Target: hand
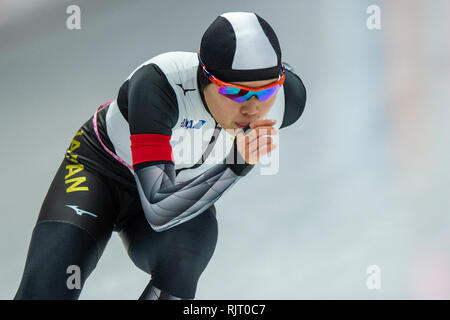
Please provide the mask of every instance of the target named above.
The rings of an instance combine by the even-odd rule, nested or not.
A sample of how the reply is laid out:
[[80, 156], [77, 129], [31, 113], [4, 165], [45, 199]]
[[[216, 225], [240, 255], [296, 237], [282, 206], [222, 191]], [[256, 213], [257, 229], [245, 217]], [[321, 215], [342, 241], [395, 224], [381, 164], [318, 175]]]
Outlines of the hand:
[[246, 163], [254, 165], [265, 155], [273, 151], [278, 145], [274, 144], [271, 137], [266, 135], [278, 135], [278, 130], [272, 126], [276, 124], [276, 120], [264, 119], [266, 120], [256, 120], [250, 123], [250, 130], [244, 135], [243, 131], [240, 131], [236, 136], [236, 141], [237, 149], [241, 156], [245, 161]]

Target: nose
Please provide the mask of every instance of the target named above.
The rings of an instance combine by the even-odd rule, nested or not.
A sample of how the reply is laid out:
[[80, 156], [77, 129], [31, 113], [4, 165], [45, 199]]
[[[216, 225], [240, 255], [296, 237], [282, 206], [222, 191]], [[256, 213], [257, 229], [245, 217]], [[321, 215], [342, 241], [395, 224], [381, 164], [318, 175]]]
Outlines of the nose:
[[258, 101], [259, 101], [256, 96], [253, 96], [247, 101], [243, 103], [241, 109], [241, 113], [246, 116], [249, 117], [256, 115], [258, 112]]

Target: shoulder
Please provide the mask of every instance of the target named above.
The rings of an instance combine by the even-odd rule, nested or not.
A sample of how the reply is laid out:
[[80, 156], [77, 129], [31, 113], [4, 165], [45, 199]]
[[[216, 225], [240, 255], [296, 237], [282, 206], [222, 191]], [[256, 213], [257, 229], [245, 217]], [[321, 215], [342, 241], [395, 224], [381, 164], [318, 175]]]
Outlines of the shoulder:
[[191, 98], [184, 93], [186, 88], [193, 88], [196, 83], [196, 79], [198, 63], [196, 54], [189, 52], [167, 52], [156, 56], [146, 61], [134, 70], [130, 75], [119, 92], [120, 100], [121, 104], [128, 106], [127, 114], [129, 119], [130, 129], [133, 133], [140, 133], [152, 131], [154, 133], [171, 134], [171, 130], [176, 124], [180, 113], [185, 113], [185, 102]]
[[130, 75], [128, 79], [132, 78], [136, 73], [142, 73], [142, 69], [143, 70], [149, 69], [149, 66], [153, 66], [157, 68], [161, 74], [165, 76], [169, 82], [180, 82], [184, 77], [189, 76], [195, 71], [198, 65], [197, 55], [192, 52], [174, 51], [160, 54], [146, 61], [135, 69]]
[[129, 76], [125, 82], [124, 86], [128, 94], [138, 94], [139, 96], [152, 94], [153, 95], [155, 91], [173, 99], [183, 99], [184, 95], [177, 95], [182, 88], [193, 88], [196, 84], [198, 62], [196, 54], [191, 52], [173, 51], [175, 52], [167, 52], [156, 56], [146, 61], [135, 69]]
[[283, 85], [284, 89], [285, 103], [285, 109], [283, 117], [283, 121], [280, 128], [286, 127], [294, 123], [299, 119], [303, 112], [305, 107], [306, 101], [306, 89], [301, 79], [295, 71], [293, 67], [287, 63], [283, 62], [285, 66], [285, 81]]

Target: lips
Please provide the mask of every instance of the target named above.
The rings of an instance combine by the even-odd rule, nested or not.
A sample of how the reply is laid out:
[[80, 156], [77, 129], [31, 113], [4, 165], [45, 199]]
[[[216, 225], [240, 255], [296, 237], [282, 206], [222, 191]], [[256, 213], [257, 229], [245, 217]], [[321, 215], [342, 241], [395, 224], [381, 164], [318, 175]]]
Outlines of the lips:
[[244, 128], [250, 123], [246, 122], [235, 122], [236, 125], [240, 128]]

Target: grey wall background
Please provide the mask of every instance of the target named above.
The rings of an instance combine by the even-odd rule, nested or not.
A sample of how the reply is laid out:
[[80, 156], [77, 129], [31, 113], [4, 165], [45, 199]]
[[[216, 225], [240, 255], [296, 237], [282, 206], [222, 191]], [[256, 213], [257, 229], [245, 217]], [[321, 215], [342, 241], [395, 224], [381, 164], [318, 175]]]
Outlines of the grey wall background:
[[[450, 299], [449, 139], [450, 0], [376, 1], [354, 0], [338, 1], [143, 1], [98, 0], [94, 1], [22, 1], [4, 0], [0, 3], [0, 137], [1, 141], [0, 192], [0, 299], [12, 299], [21, 278], [32, 230], [47, 190], [75, 132], [93, 113], [98, 105], [115, 97], [122, 82], [135, 67], [156, 54], [171, 50], [194, 51], [198, 48], [202, 33], [218, 14], [228, 11], [255, 11], [271, 23], [279, 37], [285, 61], [293, 65], [304, 81], [308, 94], [306, 109], [300, 121], [280, 133], [280, 172], [273, 176], [260, 176], [255, 170], [218, 201], [219, 239], [214, 256], [200, 279], [196, 299]], [[137, 299], [150, 278], [129, 260], [117, 234], [113, 235], [105, 253], [85, 286], [80, 299]], [[371, 31], [366, 28], [366, 9], [371, 3], [381, 7], [382, 30]], [[68, 30], [66, 9], [72, 3], [81, 7], [82, 30]], [[368, 265], [378, 265], [381, 269], [381, 290], [367, 290]]]

